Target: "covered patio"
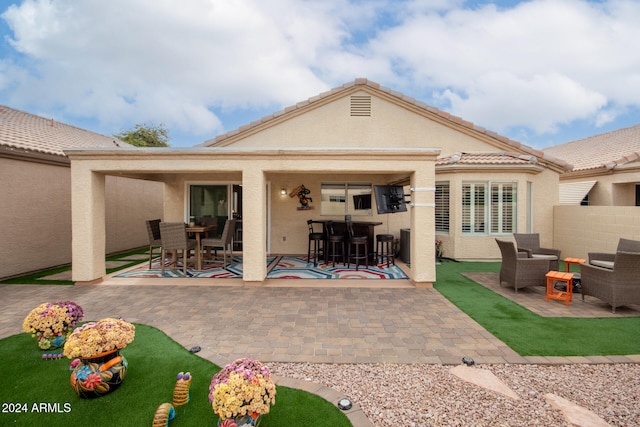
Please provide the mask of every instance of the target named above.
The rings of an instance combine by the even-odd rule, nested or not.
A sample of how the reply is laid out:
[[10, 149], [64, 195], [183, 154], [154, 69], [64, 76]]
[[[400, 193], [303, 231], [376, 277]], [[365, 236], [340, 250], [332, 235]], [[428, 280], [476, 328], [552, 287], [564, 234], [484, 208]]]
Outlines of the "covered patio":
[[[64, 152], [71, 160], [72, 181], [73, 261], [73, 280], [80, 283], [89, 283], [103, 280], [105, 276], [105, 211], [104, 184], [106, 176], [125, 176], [131, 178], [164, 182], [164, 221], [187, 222], [186, 213], [187, 183], [193, 181], [214, 181], [237, 182], [242, 186], [243, 224], [243, 282], [261, 286], [267, 277], [267, 257], [270, 253], [274, 230], [282, 230], [294, 222], [300, 227], [311, 215], [318, 216], [321, 212], [297, 211], [283, 211], [273, 204], [282, 183], [273, 181], [289, 176], [294, 180], [306, 177], [315, 182], [324, 177], [368, 177], [370, 182], [383, 184], [405, 180], [410, 183], [411, 192], [407, 226], [411, 228], [414, 237], [410, 242], [411, 254], [420, 254], [422, 262], [414, 262], [409, 272], [409, 278], [414, 285], [430, 285], [435, 279], [434, 217], [435, 161], [440, 151], [433, 148], [333, 148], [329, 150], [298, 148], [274, 149], [259, 149], [220, 147], [205, 147], [194, 149], [134, 149], [128, 150], [96, 149], [69, 149]], [[306, 245], [307, 233], [295, 232], [294, 238]], [[394, 234], [399, 235], [400, 226], [388, 223], [387, 227], [398, 227]], [[328, 219], [341, 219], [337, 216]]]

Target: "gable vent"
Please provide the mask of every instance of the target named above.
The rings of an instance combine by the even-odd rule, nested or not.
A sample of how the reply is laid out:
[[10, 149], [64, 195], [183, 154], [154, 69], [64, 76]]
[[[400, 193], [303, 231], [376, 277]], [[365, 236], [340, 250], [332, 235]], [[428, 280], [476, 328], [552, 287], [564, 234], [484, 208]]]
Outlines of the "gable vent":
[[355, 95], [351, 97], [350, 110], [351, 116], [370, 117], [371, 115], [371, 96], [367, 95]]

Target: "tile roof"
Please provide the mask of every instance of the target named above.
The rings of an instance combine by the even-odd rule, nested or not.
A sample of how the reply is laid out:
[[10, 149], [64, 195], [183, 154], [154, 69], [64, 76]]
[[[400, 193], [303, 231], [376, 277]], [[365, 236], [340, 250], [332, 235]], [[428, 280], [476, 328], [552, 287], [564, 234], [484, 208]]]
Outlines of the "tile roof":
[[525, 155], [513, 152], [506, 152], [471, 153], [461, 152], [447, 156], [438, 158], [435, 166], [460, 165], [524, 165], [537, 164], [538, 160], [535, 156]]
[[566, 161], [574, 166], [574, 171], [602, 168], [612, 169], [619, 166], [638, 161], [640, 157], [640, 124], [634, 126], [570, 142], [547, 148], [543, 150], [547, 154]]
[[14, 109], [6, 106], [0, 106], [0, 147], [6, 147], [26, 152], [45, 154], [64, 157], [63, 149], [74, 147], [131, 147], [130, 145], [115, 138], [103, 135], [45, 118]]
[[439, 117], [487, 136], [511, 147], [515, 150], [523, 151], [567, 170], [571, 167], [563, 159], [555, 158], [543, 152], [513, 140], [446, 112], [378, 84], [365, 78], [359, 78], [315, 96], [267, 116], [261, 118], [239, 128], [217, 136], [198, 145], [202, 146], [212, 146], [217, 145], [229, 138], [247, 131], [270, 121], [292, 113], [330, 96], [346, 91], [358, 86], [364, 86], [381, 92], [422, 109]]

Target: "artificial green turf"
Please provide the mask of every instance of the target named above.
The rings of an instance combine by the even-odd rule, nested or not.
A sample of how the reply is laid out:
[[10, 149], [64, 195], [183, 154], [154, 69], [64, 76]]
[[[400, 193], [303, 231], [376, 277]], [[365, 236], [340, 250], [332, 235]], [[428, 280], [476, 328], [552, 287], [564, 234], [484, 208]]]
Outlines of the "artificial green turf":
[[54, 285], [73, 285], [73, 282], [69, 280], [47, 280], [41, 278], [51, 275], [71, 270], [71, 266], [63, 266], [28, 274], [0, 281], [0, 284], [31, 284]]
[[[99, 398], [86, 400], [77, 397], [70, 384], [69, 359], [43, 360], [34, 338], [27, 334], [19, 334], [0, 340], [0, 396], [3, 407], [0, 412], [0, 425], [69, 427], [82, 426], [100, 427], [127, 426], [150, 426], [157, 407], [164, 402], [171, 402], [177, 373], [189, 371], [193, 378], [190, 390], [190, 401], [187, 405], [176, 407], [176, 417], [169, 423], [169, 427], [190, 426], [216, 426], [218, 418], [214, 413], [208, 400], [209, 386], [212, 377], [221, 368], [191, 353], [159, 330], [149, 326], [136, 324], [136, 339], [121, 352], [127, 359], [129, 367], [122, 385], [112, 393]], [[276, 404], [271, 408], [271, 412], [262, 417], [261, 426], [266, 427], [311, 425], [316, 426], [352, 426], [347, 417], [333, 405], [316, 395], [300, 390], [277, 386]], [[36, 411], [43, 403], [46, 411]], [[21, 409], [27, 409], [23, 412], [17, 412], [16, 404]]]
[[[0, 281], [0, 284], [28, 284], [51, 285], [72, 285], [75, 283], [70, 280], [57, 280], [43, 279], [45, 277], [71, 270], [71, 265], [66, 265], [27, 274]], [[148, 254], [148, 249], [146, 247], [112, 255], [106, 257], [106, 261], [120, 261], [132, 255], [143, 254]], [[116, 271], [122, 270], [148, 261], [144, 259], [139, 260], [130, 260], [125, 264], [120, 265], [116, 267], [106, 269], [106, 274], [110, 274]]]
[[[463, 276], [461, 272], [476, 272], [499, 271], [500, 263], [479, 263], [446, 261], [437, 267], [437, 280], [434, 287], [455, 305], [522, 356], [583, 356], [640, 354], [640, 317], [598, 318], [549, 318], [540, 316], [506, 298]], [[578, 296], [572, 304], [581, 304]]]

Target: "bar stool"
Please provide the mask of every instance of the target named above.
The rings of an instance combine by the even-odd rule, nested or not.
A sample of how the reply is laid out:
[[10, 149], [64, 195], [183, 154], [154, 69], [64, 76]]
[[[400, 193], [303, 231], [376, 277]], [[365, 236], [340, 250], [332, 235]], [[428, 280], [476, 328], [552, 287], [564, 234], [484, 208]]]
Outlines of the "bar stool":
[[311, 248], [313, 244], [313, 260], [314, 266], [318, 266], [318, 262], [321, 253], [324, 253], [324, 248], [325, 236], [324, 229], [321, 233], [314, 230], [314, 224], [321, 224], [324, 228], [324, 223], [318, 221], [308, 220], [307, 222], [309, 231], [308, 250], [308, 256], [307, 258], [308, 262], [311, 262], [312, 249]]
[[391, 264], [395, 265], [395, 260], [393, 252], [393, 246], [394, 236], [391, 234], [376, 234], [376, 261], [380, 263], [384, 262], [386, 259], [387, 267]]
[[329, 262], [330, 257], [332, 264], [335, 267], [336, 258], [342, 259], [343, 265], [345, 265], [345, 236], [342, 234], [334, 234], [333, 222], [329, 221], [326, 225], [327, 235], [327, 243], [328, 247], [325, 253], [325, 262]]
[[[366, 235], [358, 236], [355, 235], [353, 229], [351, 220], [347, 220], [346, 225], [348, 233], [349, 240], [348, 244], [347, 267], [351, 267], [349, 266], [352, 259], [356, 265], [356, 272], [358, 269], [360, 264], [360, 260], [364, 260], [364, 265], [367, 266], [368, 262], [368, 239]], [[352, 248], [355, 248], [355, 254], [356, 255], [352, 256]], [[363, 249], [363, 253], [361, 255], [360, 250]]]

